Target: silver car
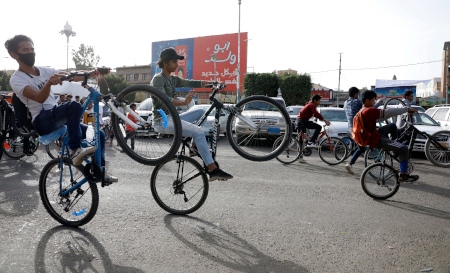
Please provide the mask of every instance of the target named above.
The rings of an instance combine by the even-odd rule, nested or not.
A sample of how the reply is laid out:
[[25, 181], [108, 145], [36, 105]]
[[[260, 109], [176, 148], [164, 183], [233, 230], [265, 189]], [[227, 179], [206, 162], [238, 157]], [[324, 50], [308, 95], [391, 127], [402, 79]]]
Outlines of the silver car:
[[[285, 132], [286, 125], [284, 119], [280, 113], [272, 106], [263, 101], [257, 101], [246, 105], [241, 114], [248, 117], [256, 124], [261, 126], [259, 133], [262, 137], [270, 138], [274, 139]], [[244, 136], [256, 133], [255, 131], [246, 124], [237, 118], [235, 126], [235, 132], [238, 138]], [[284, 99], [277, 97], [271, 97], [275, 100], [285, 107]]]

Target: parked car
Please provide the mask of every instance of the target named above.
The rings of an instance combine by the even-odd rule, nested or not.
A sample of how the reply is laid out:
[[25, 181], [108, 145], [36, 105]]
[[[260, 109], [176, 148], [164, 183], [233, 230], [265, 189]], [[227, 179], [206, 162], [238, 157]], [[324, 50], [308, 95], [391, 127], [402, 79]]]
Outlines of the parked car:
[[425, 113], [427, 114], [440, 124], [441, 127], [446, 130], [450, 130], [450, 104], [443, 104], [441, 105], [436, 105], [428, 109], [427, 109]]
[[[331, 125], [331, 132], [330, 137], [342, 137], [348, 135], [349, 131], [347, 118], [344, 109], [339, 107], [320, 107], [316, 109], [326, 120], [330, 121]], [[322, 126], [326, 123], [315, 118], [312, 119], [316, 122]]]
[[[213, 109], [209, 114], [206, 119], [202, 124], [201, 126], [204, 130], [206, 136], [212, 136], [213, 130], [214, 129], [215, 117], [216, 109]], [[219, 127], [218, 129], [219, 135], [222, 134], [226, 135], [226, 127], [228, 116], [229, 115], [228, 111], [221, 109], [219, 123]], [[185, 113], [196, 110], [197, 109], [204, 109], [205, 111], [209, 109], [210, 105], [208, 104], [202, 104], [200, 105], [195, 105], [188, 109]]]
[[[262, 135], [269, 139], [275, 140], [279, 135], [284, 134], [286, 126], [284, 119], [279, 112], [275, 111], [274, 107], [270, 108], [269, 106], [266, 102], [262, 101], [257, 101], [246, 105], [242, 112], [242, 115], [249, 117], [254, 123], [263, 125], [261, 129]], [[237, 119], [236, 118], [235, 131], [238, 137], [239, 138], [243, 136], [252, 134], [254, 133], [250, 127], [246, 124]], [[284, 107], [286, 107], [284, 99], [279, 97], [273, 97], [271, 98], [280, 103]]]
[[[427, 114], [426, 112], [418, 112], [413, 114], [413, 119], [414, 117], [413, 123], [416, 128], [420, 131], [426, 132], [427, 134], [431, 135], [439, 131], [443, 130], [439, 123]], [[424, 148], [426, 141], [426, 139], [420, 135], [417, 135], [413, 148], [413, 151], [424, 152]], [[395, 116], [390, 118], [389, 117], [389, 122], [394, 123], [398, 126], [404, 122], [400, 123], [398, 119], [400, 116]], [[404, 117], [406, 114], [401, 115]], [[391, 107], [396, 107], [395, 105]], [[416, 108], [418, 107], [413, 107]]]
[[297, 121], [297, 117], [300, 111], [303, 107], [302, 105], [295, 105], [291, 106], [288, 106], [287, 109], [291, 121], [294, 126], [293, 128], [295, 128]]

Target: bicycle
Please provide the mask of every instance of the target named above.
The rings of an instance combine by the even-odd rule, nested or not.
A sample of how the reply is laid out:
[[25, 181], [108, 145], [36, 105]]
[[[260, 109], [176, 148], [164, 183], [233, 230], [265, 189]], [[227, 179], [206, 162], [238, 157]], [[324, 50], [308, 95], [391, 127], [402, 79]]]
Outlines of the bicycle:
[[[255, 161], [264, 161], [272, 159], [282, 152], [289, 141], [291, 134], [291, 129], [289, 115], [283, 106], [271, 98], [264, 96], [251, 96], [242, 100], [235, 105], [224, 105], [215, 98], [216, 93], [227, 86], [220, 82], [205, 86], [211, 88], [212, 92], [210, 96], [211, 106], [196, 123], [200, 126], [214, 108], [216, 110], [211, 145], [212, 158], [215, 160], [217, 149], [217, 137], [221, 108], [229, 112], [226, 131], [228, 140], [234, 151], [244, 158]], [[189, 214], [199, 209], [205, 201], [209, 192], [208, 170], [203, 161], [203, 166], [193, 158], [186, 156], [186, 150], [193, 150], [187, 138], [183, 138], [181, 150], [166, 163], [156, 166], [151, 175], [150, 188], [155, 201], [161, 208], [170, 213], [181, 215]], [[270, 143], [271, 136], [280, 134], [280, 132], [285, 132], [281, 137], [281, 142], [278, 149], [272, 151]], [[200, 155], [194, 148], [194, 154], [202, 159]], [[278, 118], [278, 122], [273, 121]], [[246, 131], [248, 135], [243, 135]]]
[[[450, 167], [450, 131], [444, 130], [439, 131], [431, 135], [418, 129], [414, 125], [414, 116], [405, 115], [403, 118], [404, 122], [402, 127], [398, 129], [403, 130], [398, 139], [399, 142], [404, 142], [408, 143], [409, 154], [411, 155], [417, 136], [419, 135], [426, 139], [424, 150], [426, 156], [429, 161], [435, 165], [441, 167]], [[405, 105], [399, 98], [392, 98], [385, 102], [384, 106], [385, 110], [389, 106], [401, 105], [403, 108]], [[385, 123], [394, 122], [396, 121], [387, 119]]]
[[3, 153], [9, 157], [15, 159], [19, 159], [27, 155], [32, 155], [39, 147], [38, 135], [36, 131], [18, 120], [13, 106], [3, 98], [0, 102], [0, 141], [1, 145], [0, 152], [0, 159]]
[[[318, 137], [319, 141], [319, 147], [317, 148], [319, 152], [319, 157], [326, 163], [330, 165], [335, 165], [340, 163], [347, 158], [348, 150], [347, 144], [340, 138], [334, 137], [330, 137], [332, 130], [331, 126], [324, 125], [322, 130]], [[306, 128], [302, 127], [303, 128], [297, 128], [297, 132], [291, 139], [289, 145], [285, 148], [281, 154], [276, 157], [277, 160], [285, 164], [290, 164], [303, 157], [304, 156], [310, 156], [312, 152], [311, 148], [306, 145], [313, 135], [309, 132], [307, 132]], [[273, 143], [273, 149], [279, 148], [280, 138]]]
[[[96, 183], [101, 182], [102, 187], [110, 185], [104, 180], [105, 170], [101, 165], [99, 100], [109, 99], [108, 104], [115, 116], [120, 117], [123, 122], [137, 128], [145, 125], [137, 125], [125, 116], [118, 108], [129, 109], [126, 103], [123, 99], [132, 92], [140, 90], [142, 94], [152, 98], [160, 106], [156, 109], [160, 112], [160, 118], [154, 120], [163, 124], [174, 123], [174, 135], [167, 138], [166, 142], [170, 147], [162, 146], [158, 152], [144, 156], [135, 150], [124, 150], [132, 158], [139, 157], [140, 161], [148, 163], [161, 162], [172, 157], [179, 147], [181, 139], [181, 123], [176, 109], [167, 97], [159, 91], [144, 85], [130, 86], [117, 95], [117, 99], [113, 94], [104, 95], [86, 84], [90, 73], [83, 73], [73, 72], [61, 80], [70, 80], [77, 76], [83, 76], [85, 81], [81, 84], [91, 92], [82, 107], [83, 113], [92, 100], [94, 104], [94, 139], [90, 142], [84, 139], [81, 143], [83, 147], [92, 146], [98, 147], [95, 152], [84, 159], [84, 164], [74, 166], [71, 159], [67, 132], [62, 138], [62, 143], [58, 158], [54, 159], [47, 163], [42, 171], [39, 181], [39, 191], [42, 202], [47, 211], [55, 220], [64, 225], [71, 226], [80, 226], [89, 222], [95, 216], [99, 202], [98, 188]], [[107, 74], [109, 69], [99, 68], [95, 70], [102, 74]], [[117, 138], [123, 140], [123, 135], [116, 134]]]

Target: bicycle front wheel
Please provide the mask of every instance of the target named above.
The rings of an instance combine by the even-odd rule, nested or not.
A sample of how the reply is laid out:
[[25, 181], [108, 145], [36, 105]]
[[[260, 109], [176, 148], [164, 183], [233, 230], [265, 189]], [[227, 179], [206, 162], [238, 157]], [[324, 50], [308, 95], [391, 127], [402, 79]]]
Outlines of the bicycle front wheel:
[[67, 158], [62, 158], [62, 165], [59, 158], [50, 161], [44, 168], [41, 174], [39, 182], [39, 191], [42, 202], [47, 211], [55, 220], [64, 225], [75, 227], [83, 225], [89, 222], [95, 215], [98, 207], [99, 199], [97, 184], [87, 182], [64, 195], [62, 193], [77, 183], [86, 179], [83, 173], [83, 166], [75, 166], [71, 165], [71, 160]]
[[46, 151], [49, 156], [53, 159], [57, 158], [62, 149], [62, 140], [58, 140], [53, 140], [50, 144], [46, 145], [45, 146]]
[[347, 157], [347, 146], [340, 138], [334, 137], [330, 137], [322, 140], [319, 145], [319, 157], [326, 163], [330, 165], [335, 165], [340, 163], [344, 161]]
[[[294, 137], [292, 137], [290, 142], [286, 147], [281, 154], [276, 157], [276, 159], [280, 162], [285, 164], [289, 164], [294, 162], [300, 157], [301, 153], [301, 143]], [[275, 141], [273, 145], [273, 150], [276, 150], [278, 147], [282, 142], [284, 138], [284, 136], [279, 136]]]
[[[232, 148], [242, 157], [254, 161], [266, 161], [274, 158], [282, 153], [290, 141], [292, 130], [291, 122], [285, 107], [280, 103], [271, 98], [264, 96], [251, 96], [242, 100], [233, 107], [227, 121], [227, 137]], [[276, 149], [272, 149], [275, 140], [281, 136], [283, 137]]]
[[171, 159], [176, 153], [180, 147], [182, 136], [182, 130], [181, 123], [178, 112], [173, 104], [166, 95], [154, 88], [148, 85], [134, 85], [126, 88], [117, 95], [115, 105], [121, 113], [127, 114], [127, 110], [132, 102], [142, 102], [137, 111], [140, 117], [138, 123], [138, 128], [135, 130], [123, 120], [114, 111], [111, 115], [111, 119], [114, 133], [117, 141], [125, 153], [138, 162], [147, 165], [159, 165], [164, 163]]
[[400, 185], [398, 179], [397, 171], [392, 167], [383, 163], [377, 163], [371, 165], [364, 170], [361, 176], [361, 184], [364, 191], [367, 195], [375, 199], [384, 200], [391, 197], [396, 194], [398, 190]]
[[[450, 131], [446, 130], [442, 130], [444, 131], [439, 131], [435, 133], [426, 141], [425, 148], [425, 153], [428, 160], [432, 163], [437, 166], [444, 167], [450, 167]], [[439, 142], [440, 146], [438, 144]]]
[[155, 200], [160, 207], [170, 213], [178, 215], [184, 215], [197, 211], [203, 204], [207, 197], [209, 189], [208, 178], [202, 166], [195, 160], [189, 157], [183, 156], [176, 156], [164, 164], [156, 166], [152, 173], [150, 185], [152, 194]]

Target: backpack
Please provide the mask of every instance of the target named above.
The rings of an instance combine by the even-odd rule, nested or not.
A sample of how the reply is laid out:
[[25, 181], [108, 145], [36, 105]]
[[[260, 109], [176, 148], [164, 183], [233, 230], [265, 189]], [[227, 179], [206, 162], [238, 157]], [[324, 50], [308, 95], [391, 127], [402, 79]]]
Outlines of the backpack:
[[364, 128], [364, 122], [362, 116], [362, 109], [354, 116], [353, 123], [353, 127], [351, 133], [354, 141], [360, 146], [364, 147], [368, 145], [370, 141], [371, 133]]

